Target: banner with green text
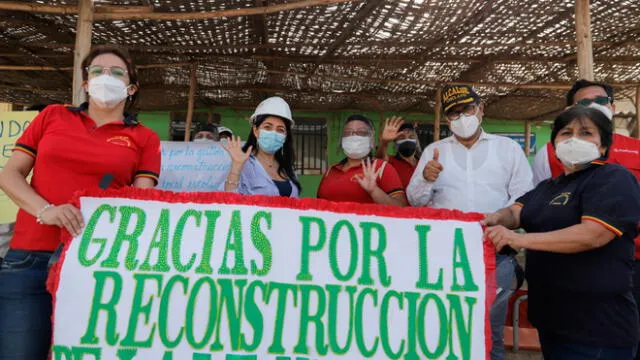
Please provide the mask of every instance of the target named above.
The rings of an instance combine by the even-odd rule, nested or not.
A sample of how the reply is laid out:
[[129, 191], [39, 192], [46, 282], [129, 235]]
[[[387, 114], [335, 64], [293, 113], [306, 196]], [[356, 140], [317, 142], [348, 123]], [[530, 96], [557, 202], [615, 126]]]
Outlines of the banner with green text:
[[312, 199], [297, 200], [277, 197], [243, 196], [227, 193], [180, 193], [135, 189], [101, 191], [96, 189], [81, 194], [76, 201], [86, 220], [85, 232], [72, 240], [68, 234], [61, 259], [51, 270], [48, 286], [54, 298], [53, 360], [103, 359], [208, 360], [407, 359], [486, 359], [490, 344], [488, 306], [495, 295], [495, 255], [492, 244], [483, 240], [480, 214], [467, 214], [455, 211], [338, 203]]

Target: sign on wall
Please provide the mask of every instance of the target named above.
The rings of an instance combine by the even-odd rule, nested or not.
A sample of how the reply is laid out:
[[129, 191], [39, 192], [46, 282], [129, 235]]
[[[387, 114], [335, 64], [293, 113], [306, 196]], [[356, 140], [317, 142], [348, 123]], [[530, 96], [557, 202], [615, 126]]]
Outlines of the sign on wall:
[[48, 286], [54, 297], [53, 359], [131, 359], [194, 360], [391, 359], [486, 359], [490, 343], [487, 304], [492, 303], [494, 260], [492, 242], [483, 242], [481, 215], [440, 210], [339, 204], [313, 199], [298, 200], [278, 197], [248, 197], [227, 193], [189, 194], [136, 189], [87, 193], [78, 200], [87, 224], [84, 233], [74, 239], [65, 239], [66, 248], [60, 261], [52, 268]]
[[[0, 159], [0, 170], [5, 164], [11, 156], [14, 145], [29, 124], [38, 113], [37, 111], [18, 111], [14, 112], [0, 112], [0, 148], [2, 152], [2, 156]], [[14, 222], [17, 214], [18, 208], [8, 196], [4, 192], [0, 191], [0, 224], [4, 224]]]
[[202, 144], [190, 142], [177, 142], [161, 141], [162, 164], [158, 188], [164, 190], [188, 192], [207, 191], [223, 191], [224, 183], [231, 165], [231, 161], [226, 151], [219, 142], [208, 144]]

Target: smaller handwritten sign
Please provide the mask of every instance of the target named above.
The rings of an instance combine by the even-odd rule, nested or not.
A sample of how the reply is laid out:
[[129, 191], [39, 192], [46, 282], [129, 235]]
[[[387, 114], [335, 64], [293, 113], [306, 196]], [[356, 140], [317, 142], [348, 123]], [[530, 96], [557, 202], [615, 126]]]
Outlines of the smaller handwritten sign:
[[[14, 112], [0, 112], [0, 148], [2, 156], [0, 158], [0, 169], [2, 169], [11, 156], [14, 145], [21, 135], [38, 113], [37, 111], [18, 111]], [[0, 192], [0, 224], [7, 224], [15, 221], [18, 208], [4, 192]]]
[[229, 156], [220, 143], [203, 144], [184, 142], [175, 142], [161, 141], [162, 164], [158, 188], [165, 190], [187, 192], [214, 191], [222, 191], [231, 163]]

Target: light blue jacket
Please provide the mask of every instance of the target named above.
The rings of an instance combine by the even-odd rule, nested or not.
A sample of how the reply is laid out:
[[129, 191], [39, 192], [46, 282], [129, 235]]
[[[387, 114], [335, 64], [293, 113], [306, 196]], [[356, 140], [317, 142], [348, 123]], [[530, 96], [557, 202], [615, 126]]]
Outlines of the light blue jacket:
[[[243, 166], [239, 181], [239, 185], [235, 192], [245, 195], [255, 195], [280, 196], [278, 188], [271, 177], [268, 174], [257, 159], [252, 155]], [[292, 189], [291, 197], [299, 198], [300, 196], [297, 186], [289, 179]]]

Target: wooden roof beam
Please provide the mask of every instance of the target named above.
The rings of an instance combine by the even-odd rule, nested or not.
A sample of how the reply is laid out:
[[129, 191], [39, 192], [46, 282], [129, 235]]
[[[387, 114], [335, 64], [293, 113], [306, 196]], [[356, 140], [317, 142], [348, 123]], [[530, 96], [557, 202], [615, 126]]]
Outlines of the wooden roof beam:
[[[59, 67], [49, 66], [13, 65], [0, 65], [0, 71], [56, 71], [60, 70], [65, 71], [72, 71], [74, 67], [70, 66]], [[171, 68], [191, 66], [189, 62], [185, 62], [183, 63], [166, 63], [148, 64], [136, 65], [137, 69]]]
[[[77, 5], [50, 5], [38, 3], [28, 3], [13, 1], [0, 1], [0, 10], [19, 11], [33, 13], [41, 13], [77, 15], [79, 12]], [[147, 13], [153, 11], [153, 6], [149, 5], [145, 6], [126, 6], [104, 5], [98, 5], [94, 8], [96, 13], [115, 14]]]
[[[117, 7], [117, 9], [111, 6], [101, 9], [97, 5], [94, 16], [94, 21], [129, 20], [162, 20], [166, 21], [179, 20], [200, 20], [227, 17], [247, 16], [273, 13], [292, 10], [314, 6], [325, 6], [338, 3], [361, 1], [363, 0], [302, 0], [298, 1], [261, 7], [222, 10], [206, 12], [155, 12], [147, 6], [141, 7]], [[69, 14], [71, 15], [78, 14], [78, 9], [76, 6], [64, 5], [50, 5], [35, 3], [24, 3], [13, 1], [0, 1], [0, 10], [23, 11], [35, 13]]]
[[575, 0], [575, 27], [576, 35], [577, 57], [577, 61], [579, 73], [579, 78], [594, 81], [593, 57], [590, 14], [590, 0]]

